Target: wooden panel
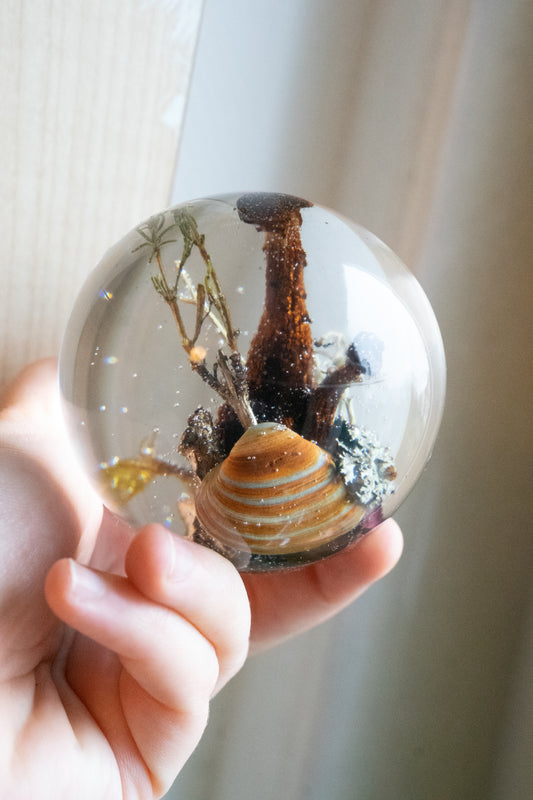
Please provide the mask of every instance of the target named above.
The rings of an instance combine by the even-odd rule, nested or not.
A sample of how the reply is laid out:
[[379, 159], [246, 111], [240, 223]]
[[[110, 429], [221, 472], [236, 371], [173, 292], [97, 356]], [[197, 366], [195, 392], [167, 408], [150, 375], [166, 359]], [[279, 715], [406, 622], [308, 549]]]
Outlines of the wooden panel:
[[0, 333], [0, 383], [30, 359], [57, 352], [64, 325], [80, 284], [108, 246], [143, 218], [167, 205], [201, 10], [201, 0], [4, 0], [0, 6], [0, 77], [3, 117], [0, 156], [0, 225], [3, 240]]

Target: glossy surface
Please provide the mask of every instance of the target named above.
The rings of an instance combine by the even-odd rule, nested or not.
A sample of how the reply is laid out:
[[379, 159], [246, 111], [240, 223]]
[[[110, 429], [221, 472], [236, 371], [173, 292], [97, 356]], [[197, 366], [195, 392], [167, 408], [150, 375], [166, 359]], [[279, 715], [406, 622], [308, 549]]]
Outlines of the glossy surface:
[[315, 444], [277, 423], [262, 423], [248, 429], [236, 443], [227, 458], [210, 472], [202, 482], [196, 498], [196, 512], [204, 530], [216, 531], [218, 540], [235, 551], [249, 548], [250, 552], [275, 556], [281, 552], [289, 554], [313, 550], [356, 528], [364, 515], [365, 507], [351, 499], [331, 456]]
[[[136, 524], [156, 520], [220, 550], [242, 569], [266, 569], [303, 564], [334, 552], [393, 512], [412, 487], [430, 454], [442, 413], [445, 375], [444, 356], [437, 323], [422, 289], [397, 257], [370, 233], [325, 209], [288, 195], [254, 194], [198, 200], [155, 216], [131, 232], [109, 252], [82, 291], [65, 336], [61, 362], [61, 382], [67, 418], [82, 458], [109, 506]], [[317, 483], [335, 487], [338, 509], [324, 501], [318, 521], [314, 493], [295, 501], [306, 468], [324, 470]], [[223, 480], [235, 479], [235, 462], [240, 464], [238, 481], [250, 496], [229, 501]], [[282, 435], [299, 444], [296, 450], [279, 444]]]

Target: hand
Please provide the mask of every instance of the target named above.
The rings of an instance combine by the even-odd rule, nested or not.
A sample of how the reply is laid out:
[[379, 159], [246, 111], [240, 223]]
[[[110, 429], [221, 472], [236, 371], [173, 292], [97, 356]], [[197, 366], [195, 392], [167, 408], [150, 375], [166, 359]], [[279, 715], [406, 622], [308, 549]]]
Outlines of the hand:
[[277, 644], [317, 625], [333, 616], [350, 604], [368, 588], [392, 569], [400, 558], [403, 546], [403, 537], [400, 529], [394, 521], [389, 519], [340, 553], [300, 569], [281, 572], [246, 574], [242, 576], [247, 590], [252, 612], [251, 639], [250, 652], [254, 653]]
[[28, 368], [3, 396], [0, 430], [0, 796], [9, 800], [153, 798], [163, 795], [198, 742], [206, 724], [209, 699], [241, 666], [247, 653], [250, 611], [242, 581], [232, 565], [218, 554], [174, 536], [159, 526], [147, 526], [134, 539], [129, 528], [106, 511], [72, 461], [62, 430], [57, 401], [55, 363], [47, 362]]
[[347, 551], [319, 564], [292, 572], [240, 577], [231, 564], [217, 554], [173, 535], [158, 525], [147, 526], [134, 536], [130, 528], [107, 511], [77, 469], [64, 435], [57, 402], [55, 363], [50, 361], [28, 367], [0, 399], [0, 670], [0, 795], [13, 800], [79, 798], [151, 798], [163, 795], [198, 742], [205, 726], [210, 698], [238, 671], [246, 656], [252, 605], [254, 637], [259, 646], [272, 645], [332, 615], [393, 566], [401, 551], [401, 535], [392, 521], [384, 524]]

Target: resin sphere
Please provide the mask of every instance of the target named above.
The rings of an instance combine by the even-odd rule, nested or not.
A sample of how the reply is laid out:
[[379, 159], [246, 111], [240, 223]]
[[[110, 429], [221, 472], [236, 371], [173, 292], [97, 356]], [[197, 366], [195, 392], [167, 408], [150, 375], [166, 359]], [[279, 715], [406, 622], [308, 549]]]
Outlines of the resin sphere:
[[255, 193], [199, 199], [153, 216], [114, 246], [87, 280], [71, 316], [61, 350], [60, 381], [68, 425], [86, 469], [109, 507], [136, 525], [157, 521], [221, 552], [243, 570], [265, 570], [306, 564], [337, 551], [393, 513], [413, 486], [430, 455], [442, 414], [445, 388], [445, 360], [438, 325], [422, 289], [401, 261], [372, 234], [329, 210], [285, 194]]

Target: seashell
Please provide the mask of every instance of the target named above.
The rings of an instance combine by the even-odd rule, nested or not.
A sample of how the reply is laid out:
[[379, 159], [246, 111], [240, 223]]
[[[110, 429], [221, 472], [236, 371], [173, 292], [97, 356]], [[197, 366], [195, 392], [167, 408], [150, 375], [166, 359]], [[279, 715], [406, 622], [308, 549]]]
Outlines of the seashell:
[[212, 469], [203, 480], [196, 497], [196, 514], [204, 529], [225, 546], [241, 550], [244, 544], [252, 553], [273, 555], [306, 551], [316, 548], [354, 529], [362, 519], [365, 509], [350, 497], [342, 478], [337, 471], [331, 456], [318, 446], [281, 424], [266, 422], [248, 428], [223, 462]]

